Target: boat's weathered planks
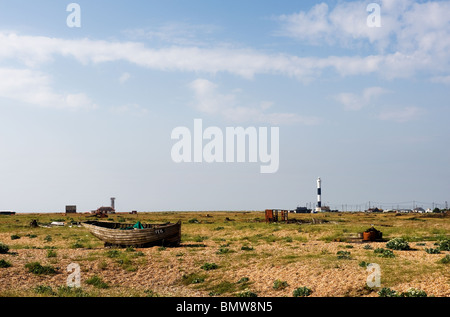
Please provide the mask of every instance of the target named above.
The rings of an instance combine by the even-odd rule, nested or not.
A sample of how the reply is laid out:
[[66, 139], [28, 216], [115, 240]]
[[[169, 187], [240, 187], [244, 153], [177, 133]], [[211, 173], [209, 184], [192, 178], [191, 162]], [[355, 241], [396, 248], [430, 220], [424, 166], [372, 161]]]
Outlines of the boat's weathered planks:
[[114, 223], [95, 221], [88, 221], [82, 223], [94, 236], [105, 242], [105, 245], [132, 246], [137, 247], [144, 247], [157, 245], [172, 246], [179, 245], [181, 240], [181, 222], [161, 224], [143, 224], [143, 229], [125, 229], [132, 227], [134, 224]]

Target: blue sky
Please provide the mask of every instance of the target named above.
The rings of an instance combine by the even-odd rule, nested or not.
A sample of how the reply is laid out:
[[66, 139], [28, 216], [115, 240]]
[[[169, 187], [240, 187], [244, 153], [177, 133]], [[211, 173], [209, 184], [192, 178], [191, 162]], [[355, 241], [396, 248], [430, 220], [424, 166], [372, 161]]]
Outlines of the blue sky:
[[[369, 201], [384, 208], [422, 206], [431, 207], [433, 202], [443, 207], [449, 192], [450, 42], [450, 1], [416, 1], [404, 0], [352, 1], [77, 1], [81, 9], [81, 28], [71, 28], [66, 25], [68, 1], [5, 1], [0, 1], [0, 210], [52, 212], [63, 211], [65, 205], [76, 204], [79, 211], [89, 211], [109, 203], [109, 197], [116, 197], [117, 211], [204, 210], [261, 210], [267, 208], [294, 209], [297, 205], [314, 204], [316, 199], [315, 181], [320, 175], [323, 185], [322, 202], [334, 208], [367, 208]], [[274, 174], [260, 174], [259, 163], [174, 163], [171, 157], [171, 130], [182, 126], [192, 129], [196, 118], [202, 119], [204, 127], [280, 127], [280, 167]], [[368, 27], [366, 6], [373, 2], [380, 5], [381, 28]]]

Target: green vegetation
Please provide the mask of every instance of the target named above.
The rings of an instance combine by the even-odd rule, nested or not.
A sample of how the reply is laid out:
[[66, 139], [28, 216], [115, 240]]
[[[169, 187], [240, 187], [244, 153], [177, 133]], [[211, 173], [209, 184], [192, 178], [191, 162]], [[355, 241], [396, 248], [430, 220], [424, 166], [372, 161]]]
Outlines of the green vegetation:
[[307, 287], [299, 287], [293, 291], [293, 297], [306, 297], [311, 295], [312, 294], [312, 290]]
[[57, 257], [56, 251], [55, 251], [51, 249], [50, 248], [47, 252], [47, 258], [50, 258]]
[[277, 290], [281, 290], [284, 289], [289, 286], [287, 282], [286, 281], [282, 281], [277, 279], [277, 280], [274, 281], [273, 285], [273, 289]]
[[109, 287], [109, 285], [105, 282], [102, 279], [102, 278], [96, 275], [93, 276], [85, 281], [86, 284], [91, 285], [97, 288], [104, 289], [110, 288]]
[[191, 273], [189, 274], [184, 274], [182, 277], [182, 282], [184, 285], [197, 284], [203, 283], [205, 281], [206, 277], [205, 275], [196, 273]]
[[447, 254], [447, 255], [438, 261], [437, 263], [442, 264], [450, 264], [450, 254]]
[[374, 253], [377, 254], [378, 257], [389, 258], [394, 258], [395, 256], [395, 255], [392, 250], [390, 250], [382, 248], [378, 248], [374, 250]]
[[425, 291], [416, 289], [415, 288], [411, 288], [405, 292], [399, 293], [396, 291], [389, 288], [382, 288], [377, 294], [381, 297], [427, 297], [427, 293]]
[[[320, 279], [330, 274], [339, 278], [357, 266], [361, 279], [368, 274], [365, 270], [369, 263], [377, 263], [381, 266], [383, 283], [394, 289], [406, 281], [411, 281], [413, 287], [417, 281], [423, 281], [433, 274], [446, 276], [450, 260], [450, 224], [447, 218], [427, 215], [326, 213], [314, 215], [306, 214], [289, 214], [289, 219], [296, 219], [298, 223], [265, 223], [262, 212], [199, 212], [157, 212], [134, 215], [111, 215], [103, 221], [134, 223], [138, 221], [145, 223], [182, 222], [182, 245], [178, 248], [165, 247], [135, 248], [104, 248], [103, 242], [94, 237], [84, 227], [67, 224], [88, 220], [85, 215], [74, 215], [69, 218], [61, 214], [17, 215], [13, 217], [0, 217], [0, 253], [6, 256], [0, 256], [0, 280], [14, 272], [22, 273], [30, 284], [29, 290], [0, 288], [0, 296], [176, 296], [193, 292], [202, 296], [285, 296], [289, 293], [295, 296], [310, 296], [310, 291], [295, 289], [294, 267], [304, 267]], [[73, 261], [81, 264], [82, 281], [86, 284], [86, 289], [69, 288], [54, 286], [57, 280], [64, 283], [67, 273], [64, 266]], [[387, 243], [374, 242], [361, 244], [354, 241], [357, 235], [373, 224], [382, 231]], [[149, 278], [148, 289], [133, 288], [135, 279], [126, 279], [130, 271]], [[365, 296], [369, 294], [361, 288], [357, 290], [330, 289], [324, 291], [341, 296]], [[100, 276], [108, 277], [116, 273], [123, 278], [123, 282], [102, 289]], [[53, 218], [66, 222], [66, 226], [30, 228], [29, 224], [35, 218], [41, 226], [50, 223]], [[403, 295], [391, 290], [391, 295], [406, 296], [417, 296], [422, 293], [406, 292]], [[161, 287], [166, 281], [178, 283], [177, 288]], [[274, 275], [262, 279], [258, 271]], [[284, 266], [292, 274], [288, 277], [283, 270]], [[43, 276], [56, 273], [60, 275], [53, 277]], [[50, 287], [38, 283], [52, 283]], [[400, 250], [412, 250], [415, 252], [404, 252]], [[43, 274], [38, 278], [32, 274]], [[23, 268], [27, 262], [26, 273]], [[166, 278], [165, 273], [172, 275]]]
[[0, 259], [0, 268], [7, 268], [12, 266], [11, 263], [3, 259]]
[[450, 239], [444, 239], [438, 242], [439, 250], [442, 251], [450, 251]]
[[340, 259], [350, 259], [351, 257], [351, 253], [348, 251], [338, 251], [337, 254], [337, 258]]
[[0, 243], [0, 254], [7, 254], [9, 251], [9, 247], [6, 245], [2, 243]]
[[210, 270], [214, 270], [218, 268], [218, 265], [214, 263], [206, 263], [201, 266], [201, 269], [208, 271]]
[[395, 238], [387, 242], [386, 247], [390, 249], [397, 250], [410, 250], [410, 247], [407, 241], [403, 238]]
[[27, 268], [29, 272], [37, 275], [41, 275], [56, 274], [57, 272], [55, 268], [51, 266], [43, 266], [38, 262], [30, 262], [32, 263], [27, 263], [25, 266], [25, 268]]
[[437, 254], [441, 253], [440, 250], [440, 248], [426, 248], [424, 249], [426, 253], [431, 254]]

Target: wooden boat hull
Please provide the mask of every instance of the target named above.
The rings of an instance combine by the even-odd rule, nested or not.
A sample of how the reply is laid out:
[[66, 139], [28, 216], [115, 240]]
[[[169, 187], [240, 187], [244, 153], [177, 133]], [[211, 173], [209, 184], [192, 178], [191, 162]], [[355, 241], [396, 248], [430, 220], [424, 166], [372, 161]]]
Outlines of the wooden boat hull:
[[133, 224], [103, 222], [99, 221], [88, 221], [81, 224], [90, 231], [92, 235], [105, 242], [105, 246], [122, 246], [145, 247], [158, 245], [167, 246], [176, 246], [180, 244], [181, 238], [181, 222], [162, 224], [145, 224], [143, 229], [136, 229], [126, 230], [126, 228], [131, 228]]

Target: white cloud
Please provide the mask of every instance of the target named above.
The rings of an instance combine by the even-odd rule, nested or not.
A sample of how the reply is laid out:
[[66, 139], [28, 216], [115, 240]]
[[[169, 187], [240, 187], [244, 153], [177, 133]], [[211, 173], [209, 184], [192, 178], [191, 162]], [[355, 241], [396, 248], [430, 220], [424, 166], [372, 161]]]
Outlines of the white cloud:
[[268, 54], [249, 49], [235, 49], [228, 47], [207, 48], [191, 47], [174, 47], [158, 49], [151, 49], [138, 42], [113, 42], [85, 39], [69, 40], [39, 36], [24, 36], [13, 33], [0, 32], [0, 60], [15, 59], [24, 63], [30, 67], [36, 67], [43, 63], [49, 62], [56, 56], [71, 57], [83, 64], [112, 62], [117, 61], [127, 61], [138, 66], [156, 70], [200, 72], [215, 74], [219, 72], [226, 72], [244, 77], [249, 79], [258, 74], [277, 74], [293, 77], [303, 81], [309, 81], [320, 76], [321, 72], [327, 69], [333, 69], [343, 76], [378, 73], [390, 77], [407, 77], [416, 71], [434, 67], [441, 70], [446, 66], [441, 64], [436, 65], [434, 60], [420, 54], [407, 55], [399, 53], [384, 56], [372, 55], [364, 57], [356, 56], [332, 56], [324, 58], [308, 57], [301, 57], [284, 54]]
[[381, 87], [370, 87], [365, 89], [360, 95], [352, 93], [341, 93], [334, 97], [339, 102], [344, 105], [344, 109], [353, 111], [360, 110], [368, 105], [376, 98], [381, 95], [388, 93], [389, 91]]
[[34, 70], [24, 69], [0, 68], [0, 97], [27, 103], [43, 107], [72, 109], [89, 108], [95, 108], [96, 106], [87, 95], [80, 93], [75, 94], [65, 93], [58, 93], [54, 91], [51, 86], [51, 80], [49, 76], [40, 72]]
[[[338, 2], [335, 7], [330, 9], [327, 4], [321, 3], [314, 6], [310, 10], [278, 17], [280, 28], [276, 34], [293, 38], [309, 44], [327, 46], [338, 46], [346, 48], [363, 47], [367, 49], [377, 61], [377, 67], [376, 72], [390, 78], [412, 76], [416, 71], [445, 72], [450, 72], [450, 20], [447, 15], [450, 10], [450, 2], [446, 1], [417, 3], [411, 0], [381, 0], [381, 27], [368, 27], [367, 22], [368, 12], [366, 11], [369, 1]], [[348, 73], [352, 66], [336, 70]], [[364, 62], [362, 66], [367, 67], [368, 57], [359, 60]], [[357, 62], [358, 58], [352, 56], [351, 63]], [[339, 58], [335, 62], [342, 62]]]
[[112, 107], [110, 110], [114, 113], [121, 115], [125, 114], [129, 114], [139, 116], [145, 115], [149, 113], [148, 109], [145, 108], [138, 104], [134, 103], [128, 103], [130, 104], [126, 104], [119, 106]]
[[448, 76], [438, 76], [431, 78], [431, 81], [435, 83], [450, 84], [450, 75]]
[[131, 76], [128, 72], [124, 72], [119, 78], [119, 82], [122, 84], [123, 84], [128, 81], [131, 77]]
[[292, 113], [268, 113], [267, 110], [273, 106], [273, 102], [263, 101], [256, 106], [242, 106], [236, 91], [229, 94], [223, 94], [218, 91], [218, 86], [210, 81], [205, 79], [196, 79], [188, 85], [194, 93], [194, 107], [199, 111], [205, 114], [219, 116], [233, 122], [248, 122], [267, 123], [273, 125], [278, 125], [299, 123], [307, 125], [313, 125], [318, 124], [320, 120], [315, 117], [305, 117]]
[[[339, 45], [345, 47], [352, 47], [356, 45], [370, 46], [367, 55], [312, 57], [303, 57], [281, 53], [270, 54], [249, 48], [235, 47], [229, 45], [203, 46], [179, 41], [175, 46], [156, 48], [148, 47], [141, 42], [126, 41], [128, 42], [84, 39], [65, 39], [42, 36], [30, 36], [0, 31], [0, 61], [18, 61], [30, 67], [37, 67], [59, 56], [75, 59], [83, 64], [125, 61], [146, 68], [165, 71], [180, 71], [213, 74], [225, 72], [250, 79], [259, 74], [274, 74], [293, 77], [306, 82], [319, 78], [324, 71], [332, 70], [343, 76], [368, 75], [373, 74], [388, 78], [409, 78], [419, 73], [433, 77], [450, 75], [450, 19], [446, 16], [450, 9], [450, 2], [436, 2], [416, 3], [410, 0], [381, 0], [382, 28], [371, 28], [366, 25], [368, 13], [366, 9], [368, 1], [338, 2], [334, 8], [329, 8], [326, 3], [317, 4], [309, 10], [279, 17], [281, 28], [278, 33], [317, 45]], [[149, 36], [176, 38], [181, 32], [183, 38], [190, 38], [189, 34], [204, 33], [209, 32], [207, 27], [188, 27], [183, 31], [183, 24], [162, 27]]]
[[408, 122], [417, 119], [424, 114], [424, 110], [420, 108], [413, 106], [409, 106], [411, 107], [406, 107], [401, 109], [391, 110], [386, 110], [380, 113], [378, 117], [382, 120], [392, 121], [400, 123]]
[[204, 24], [191, 24], [184, 22], [177, 21], [173, 22], [167, 22], [162, 25], [144, 28], [132, 29], [125, 30], [123, 33], [133, 40], [140, 40], [142, 39], [155, 41], [155, 40], [177, 45], [184, 45], [206, 46], [211, 43], [210, 35], [219, 29], [217, 26]]

